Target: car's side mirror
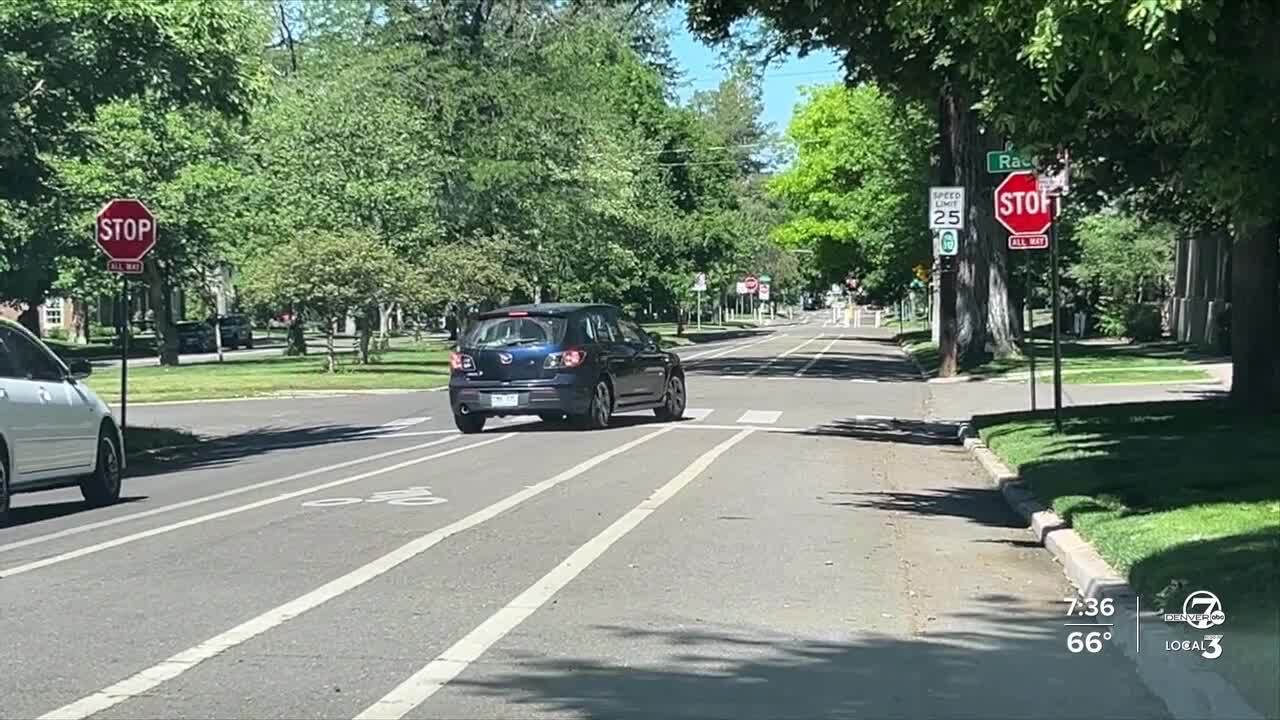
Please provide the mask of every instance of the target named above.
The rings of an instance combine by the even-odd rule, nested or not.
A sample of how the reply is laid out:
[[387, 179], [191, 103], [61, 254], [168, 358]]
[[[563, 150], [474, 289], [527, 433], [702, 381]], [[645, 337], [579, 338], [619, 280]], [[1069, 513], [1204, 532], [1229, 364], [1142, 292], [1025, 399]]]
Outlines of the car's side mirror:
[[88, 360], [80, 358], [71, 360], [68, 364], [69, 374], [72, 380], [81, 380], [90, 376], [92, 372], [92, 365]]

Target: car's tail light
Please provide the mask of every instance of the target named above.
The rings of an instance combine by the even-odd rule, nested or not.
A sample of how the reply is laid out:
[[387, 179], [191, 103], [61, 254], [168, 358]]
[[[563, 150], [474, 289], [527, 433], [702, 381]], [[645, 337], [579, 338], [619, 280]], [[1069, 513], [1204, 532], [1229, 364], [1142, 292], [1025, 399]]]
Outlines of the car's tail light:
[[468, 355], [457, 352], [450, 352], [450, 365], [453, 370], [472, 371], [475, 369], [475, 364], [473, 359]]
[[579, 349], [571, 349], [560, 352], [550, 353], [544, 362], [544, 369], [574, 368], [580, 366], [586, 361], [586, 351]]

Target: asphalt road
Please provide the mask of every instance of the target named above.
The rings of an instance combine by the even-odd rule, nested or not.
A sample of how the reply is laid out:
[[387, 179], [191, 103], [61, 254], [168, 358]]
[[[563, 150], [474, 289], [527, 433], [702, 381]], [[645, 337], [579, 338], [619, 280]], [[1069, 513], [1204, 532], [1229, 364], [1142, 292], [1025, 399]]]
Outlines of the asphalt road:
[[820, 317], [764, 336], [688, 349], [690, 420], [660, 425], [648, 413], [619, 417], [616, 426], [601, 432], [559, 430], [528, 421], [497, 424], [478, 437], [455, 434], [443, 392], [131, 408], [135, 420], [213, 429], [232, 440], [206, 454], [139, 469], [124, 487], [128, 503], [86, 512], [73, 490], [16, 497], [15, 525], [0, 534], [0, 716], [19, 718], [560, 718], [1163, 717], [1166, 711], [1115, 649], [1077, 656], [1066, 649], [1066, 580], [953, 441], [954, 429], [881, 418], [926, 418], [930, 394], [884, 331], [823, 327]]

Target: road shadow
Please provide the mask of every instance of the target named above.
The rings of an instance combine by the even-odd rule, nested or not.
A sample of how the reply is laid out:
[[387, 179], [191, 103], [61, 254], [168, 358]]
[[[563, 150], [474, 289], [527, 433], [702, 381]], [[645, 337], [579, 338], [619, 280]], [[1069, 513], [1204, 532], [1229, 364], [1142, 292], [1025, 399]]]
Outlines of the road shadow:
[[942, 516], [963, 518], [986, 526], [1015, 529], [1026, 529], [1026, 523], [1011, 510], [997, 489], [952, 487], [951, 488], [922, 491], [889, 491], [843, 492], [838, 494], [848, 498], [826, 502], [830, 506], [870, 509], [895, 513], [906, 513], [925, 516]]
[[[585, 431], [570, 420], [544, 421], [536, 418], [528, 421], [510, 425], [498, 425], [486, 426], [485, 433], [505, 433], [509, 432], [530, 433], [556, 433], [560, 432], [581, 433]], [[603, 432], [640, 426], [663, 424], [649, 411], [624, 411], [632, 414], [618, 414], [611, 417], [609, 425]], [[684, 418], [678, 422], [690, 422], [693, 418]]]
[[195, 469], [229, 465], [245, 458], [276, 451], [367, 440], [407, 431], [409, 429], [374, 425], [340, 425], [332, 424], [302, 427], [258, 427], [180, 447], [155, 451], [150, 454], [130, 458], [127, 477], [143, 477]]
[[803, 434], [810, 435], [846, 437], [865, 440], [916, 445], [960, 445], [963, 441], [961, 433], [963, 425], [956, 423], [890, 418], [868, 418], [856, 417], [837, 419], [805, 430]]
[[785, 358], [778, 358], [777, 354], [750, 356], [728, 356], [716, 358], [703, 358], [686, 361], [684, 365], [687, 374], [694, 377], [795, 378], [800, 372], [799, 379], [864, 379], [888, 382], [921, 382], [919, 374], [910, 363], [901, 357], [871, 353], [857, 353], [827, 352], [815, 361], [814, 357], [821, 347], [811, 350], [812, 345]]
[[1116, 650], [1086, 661], [1066, 651], [1061, 617], [1044, 609], [1032, 612], [1011, 603], [975, 602], [972, 611], [944, 617], [938, 628], [910, 636], [840, 630], [832, 634], [846, 639], [797, 638], [752, 626], [714, 625], [699, 618], [671, 618], [673, 629], [618, 625], [591, 626], [585, 629], [606, 648], [626, 649], [622, 660], [512, 650], [503, 653], [506, 663], [490, 662], [451, 682], [448, 698], [465, 701], [461, 708], [485, 707], [492, 713], [495, 703], [505, 703], [505, 716], [568, 716], [593, 719], [686, 718], [740, 720], [805, 718], [1007, 718], [1162, 717], [1167, 711], [1144, 687]]
[[[25, 505], [16, 504], [11, 506], [7, 523], [4, 527], [10, 528], [59, 518], [101, 508], [90, 505], [83, 500], [77, 501], [72, 500], [48, 503]], [[127, 504], [146, 500], [148, 496], [127, 496], [120, 498], [117, 504]], [[18, 495], [13, 502], [18, 503], [23, 495]]]

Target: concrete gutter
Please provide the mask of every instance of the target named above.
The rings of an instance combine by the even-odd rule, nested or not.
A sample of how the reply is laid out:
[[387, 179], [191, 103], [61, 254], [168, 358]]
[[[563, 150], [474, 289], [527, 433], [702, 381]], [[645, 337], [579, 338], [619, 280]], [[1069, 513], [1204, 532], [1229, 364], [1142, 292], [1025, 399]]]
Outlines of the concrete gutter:
[[1251, 706], [1231, 684], [1215, 671], [1204, 667], [1205, 661], [1194, 652], [1168, 652], [1165, 643], [1183, 642], [1188, 636], [1165, 623], [1157, 612], [1138, 611], [1139, 597], [1123, 578], [1096, 551], [1059, 516], [1034, 497], [1016, 472], [1003, 463], [975, 434], [972, 421], [964, 429], [964, 445], [1000, 491], [1012, 509], [1028, 523], [1038, 539], [1061, 564], [1067, 577], [1085, 598], [1113, 598], [1115, 613], [1110, 619], [1115, 630], [1111, 642], [1132, 661], [1145, 685], [1164, 702], [1173, 717], [1182, 720], [1200, 720], [1204, 718], [1228, 718], [1246, 720], [1261, 720], [1262, 715]]

